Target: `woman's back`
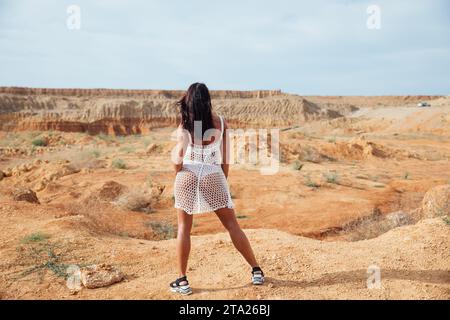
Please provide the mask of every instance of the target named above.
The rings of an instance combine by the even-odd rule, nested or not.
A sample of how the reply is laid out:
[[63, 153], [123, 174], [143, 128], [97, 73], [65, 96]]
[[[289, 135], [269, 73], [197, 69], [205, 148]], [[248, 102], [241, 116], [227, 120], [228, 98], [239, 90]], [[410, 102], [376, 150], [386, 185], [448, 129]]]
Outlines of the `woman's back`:
[[220, 126], [220, 130], [214, 130], [214, 140], [207, 144], [195, 144], [192, 140], [191, 134], [183, 159], [182, 170], [177, 173], [175, 184], [175, 207], [183, 210], [189, 214], [208, 212], [214, 211], [221, 208], [233, 208], [233, 204], [229, 190], [226, 178], [221, 166], [223, 161], [222, 156], [223, 139], [225, 126], [223, 117], [219, 117]]
[[192, 136], [193, 135], [189, 134], [189, 139], [183, 159], [183, 164], [202, 165], [211, 165], [220, 166], [222, 163], [222, 145], [224, 133], [224, 122], [223, 117], [219, 116], [219, 129], [216, 128], [206, 133], [211, 133], [212, 141], [209, 139], [202, 139], [201, 144], [195, 143], [197, 141], [192, 141]]

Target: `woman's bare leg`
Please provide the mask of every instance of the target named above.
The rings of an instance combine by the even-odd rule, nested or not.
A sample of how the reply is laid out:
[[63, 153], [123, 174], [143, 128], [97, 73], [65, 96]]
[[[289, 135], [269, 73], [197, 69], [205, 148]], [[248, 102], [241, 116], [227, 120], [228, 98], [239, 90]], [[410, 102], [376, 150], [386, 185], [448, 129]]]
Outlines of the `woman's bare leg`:
[[193, 216], [188, 214], [182, 210], [177, 210], [178, 218], [177, 248], [177, 254], [178, 268], [179, 276], [182, 277], [186, 275], [187, 267], [191, 246], [191, 242], [190, 235], [192, 227]]
[[242, 255], [252, 268], [259, 266], [257, 262], [252, 249], [249, 241], [245, 234], [241, 228], [237, 220], [233, 209], [223, 208], [215, 211], [216, 215], [218, 216], [222, 223], [229, 233], [233, 243], [236, 248]]

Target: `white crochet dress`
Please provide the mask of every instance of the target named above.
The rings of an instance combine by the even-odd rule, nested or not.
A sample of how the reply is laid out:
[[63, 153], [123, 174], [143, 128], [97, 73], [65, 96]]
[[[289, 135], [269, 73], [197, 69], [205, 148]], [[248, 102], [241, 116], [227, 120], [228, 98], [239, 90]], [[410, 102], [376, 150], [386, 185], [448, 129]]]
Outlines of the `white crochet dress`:
[[196, 214], [214, 211], [223, 208], [233, 208], [234, 206], [230, 194], [227, 181], [221, 167], [222, 161], [222, 145], [224, 130], [223, 118], [220, 116], [221, 127], [220, 139], [208, 145], [197, 145], [190, 142], [186, 149], [183, 159], [183, 163], [182, 170], [177, 173], [174, 186], [175, 208], [184, 210], [187, 214]]

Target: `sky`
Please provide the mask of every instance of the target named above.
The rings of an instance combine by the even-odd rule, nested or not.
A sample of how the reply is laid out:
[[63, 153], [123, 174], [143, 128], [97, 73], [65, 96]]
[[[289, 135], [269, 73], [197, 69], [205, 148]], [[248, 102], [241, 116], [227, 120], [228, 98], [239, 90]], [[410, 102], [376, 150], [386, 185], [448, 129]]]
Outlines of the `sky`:
[[[0, 86], [14, 86], [70, 88], [183, 89], [197, 81], [206, 83], [210, 89], [239, 90], [280, 89], [284, 92], [307, 95], [367, 95], [450, 94], [450, 1], [446, 0], [322, 0], [310, 1], [288, 0], [229, 0], [225, 1], [183, 0], [0, 0]], [[79, 11], [67, 11], [74, 4]]]

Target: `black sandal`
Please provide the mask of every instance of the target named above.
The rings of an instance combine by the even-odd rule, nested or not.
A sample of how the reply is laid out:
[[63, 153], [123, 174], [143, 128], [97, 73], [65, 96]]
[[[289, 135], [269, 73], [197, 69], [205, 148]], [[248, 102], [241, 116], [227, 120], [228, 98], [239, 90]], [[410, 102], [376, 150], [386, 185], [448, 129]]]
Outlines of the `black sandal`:
[[186, 276], [179, 278], [170, 284], [170, 290], [175, 293], [179, 293], [183, 295], [188, 295], [192, 294], [192, 290], [189, 285], [189, 283]]

